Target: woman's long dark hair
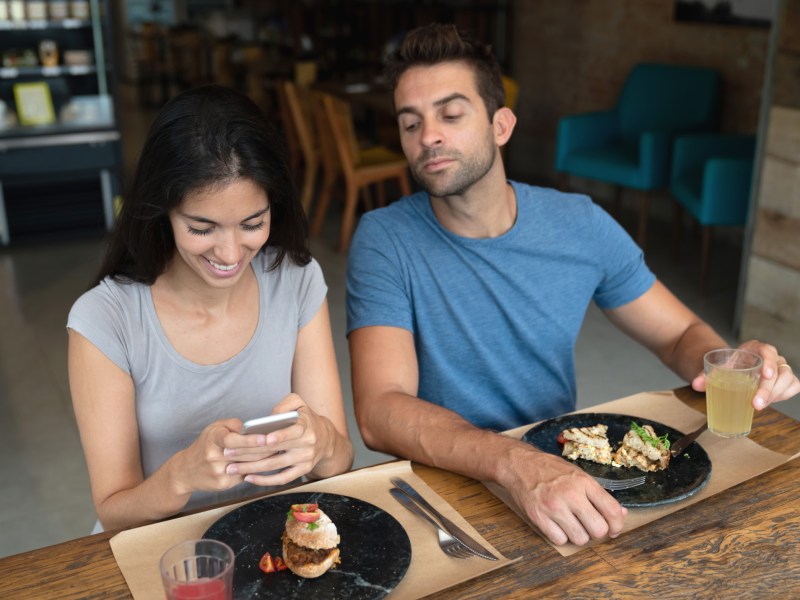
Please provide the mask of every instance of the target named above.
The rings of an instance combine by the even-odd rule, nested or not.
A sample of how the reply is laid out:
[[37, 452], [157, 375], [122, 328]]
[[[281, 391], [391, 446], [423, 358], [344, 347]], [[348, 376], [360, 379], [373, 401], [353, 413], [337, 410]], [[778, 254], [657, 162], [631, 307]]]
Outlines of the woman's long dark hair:
[[151, 285], [165, 270], [175, 251], [175, 243], [168, 213], [180, 205], [189, 192], [227, 185], [241, 179], [249, 179], [261, 187], [267, 195], [271, 213], [270, 234], [265, 246], [275, 247], [277, 251], [269, 269], [275, 269], [287, 255], [297, 264], [304, 265], [310, 261], [307, 218], [300, 203], [282, 139], [273, 129], [260, 109], [245, 94], [219, 86], [204, 86], [185, 91], [168, 102], [159, 113], [150, 130], [141, 153], [133, 184], [125, 199], [103, 263], [93, 285], [97, 284], [107, 276]]

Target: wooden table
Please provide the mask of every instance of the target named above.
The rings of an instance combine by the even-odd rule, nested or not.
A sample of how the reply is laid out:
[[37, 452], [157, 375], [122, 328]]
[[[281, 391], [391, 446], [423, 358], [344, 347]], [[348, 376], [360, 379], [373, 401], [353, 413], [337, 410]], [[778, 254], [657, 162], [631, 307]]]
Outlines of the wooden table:
[[[615, 539], [563, 558], [480, 483], [442, 470], [415, 465], [413, 469], [505, 556], [523, 558], [512, 565], [436, 594], [436, 598], [544, 598], [627, 598], [644, 596], [662, 598], [800, 598], [800, 460], [794, 460], [755, 478]], [[112, 531], [0, 559], [0, 599], [131, 599], [131, 595], [113, 557], [108, 541]], [[751, 439], [774, 451], [789, 453], [798, 446], [800, 423], [771, 408], [758, 413]], [[688, 406], [704, 412], [703, 396], [684, 388], [675, 392]]]

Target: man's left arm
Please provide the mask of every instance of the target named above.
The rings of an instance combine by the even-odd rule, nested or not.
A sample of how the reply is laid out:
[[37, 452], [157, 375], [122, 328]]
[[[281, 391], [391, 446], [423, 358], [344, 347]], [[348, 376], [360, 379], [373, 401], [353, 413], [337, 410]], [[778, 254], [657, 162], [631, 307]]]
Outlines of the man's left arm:
[[[606, 316], [622, 331], [649, 349], [672, 370], [687, 381], [698, 391], [705, 391], [705, 377], [703, 373], [703, 356], [708, 351], [729, 346], [726, 342], [708, 325], [672, 294], [658, 279], [649, 290], [637, 299], [618, 308], [604, 310]], [[791, 398], [800, 392], [800, 382], [784, 358], [774, 346], [752, 339], [739, 346], [760, 355], [763, 360], [760, 383], [753, 401], [754, 407], [759, 410], [771, 403]]]

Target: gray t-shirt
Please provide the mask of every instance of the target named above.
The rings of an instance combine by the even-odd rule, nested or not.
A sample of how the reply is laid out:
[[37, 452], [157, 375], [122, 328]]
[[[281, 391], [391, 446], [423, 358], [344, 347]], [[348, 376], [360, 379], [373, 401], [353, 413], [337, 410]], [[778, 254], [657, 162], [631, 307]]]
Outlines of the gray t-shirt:
[[[225, 362], [213, 365], [196, 364], [180, 355], [169, 342], [158, 319], [149, 286], [137, 283], [123, 283], [107, 278], [76, 301], [69, 314], [67, 327], [81, 334], [134, 380], [143, 473], [147, 478], [171, 456], [190, 445], [207, 425], [219, 419], [237, 417], [243, 420], [269, 415], [276, 404], [291, 392], [291, 371], [298, 333], [318, 312], [326, 296], [327, 288], [319, 264], [313, 260], [304, 268], [287, 259], [273, 271], [267, 271], [275, 252], [268, 249], [255, 257], [252, 263], [259, 284], [260, 314], [255, 333], [244, 349]], [[245, 483], [224, 492], [195, 492], [186, 506], [187, 510], [256, 493], [266, 489]]]

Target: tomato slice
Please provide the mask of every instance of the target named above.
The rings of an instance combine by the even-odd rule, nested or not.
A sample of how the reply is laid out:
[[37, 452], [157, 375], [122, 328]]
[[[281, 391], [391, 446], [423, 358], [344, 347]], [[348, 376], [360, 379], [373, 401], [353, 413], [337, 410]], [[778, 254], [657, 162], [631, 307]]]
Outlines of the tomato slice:
[[270, 573], [275, 572], [276, 568], [272, 558], [269, 552], [266, 552], [262, 557], [259, 563], [259, 566], [262, 571], [266, 573]]
[[303, 512], [301, 513], [309, 512], [313, 512], [318, 510], [318, 504], [314, 503], [308, 503], [306, 504], [295, 504], [291, 505], [291, 512]]
[[275, 556], [273, 563], [276, 570], [281, 571], [285, 570], [288, 568], [286, 564], [283, 559], [279, 556]]
[[563, 435], [563, 431], [562, 433], [559, 433], [557, 437], [557, 443], [561, 446], [563, 446], [567, 440]]
[[306, 523], [310, 523], [315, 521], [320, 518], [320, 514], [317, 510], [313, 512], [293, 512], [292, 514], [294, 518], [298, 521]]

